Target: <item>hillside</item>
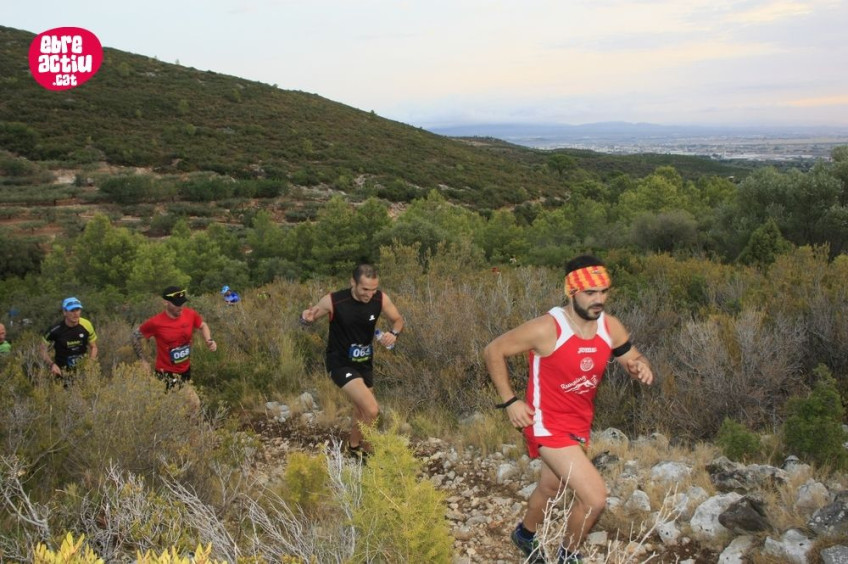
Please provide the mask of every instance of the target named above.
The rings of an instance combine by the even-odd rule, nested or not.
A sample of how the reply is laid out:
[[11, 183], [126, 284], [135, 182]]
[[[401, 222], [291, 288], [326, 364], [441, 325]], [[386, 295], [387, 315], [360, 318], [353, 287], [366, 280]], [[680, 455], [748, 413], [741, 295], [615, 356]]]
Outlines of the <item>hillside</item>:
[[[274, 86], [190, 68], [108, 48], [104, 49], [104, 62], [98, 74], [82, 87], [61, 92], [43, 90], [30, 76], [26, 52], [34, 34], [0, 26], [0, 147], [30, 160], [56, 162], [79, 167], [101, 162], [118, 166], [146, 167], [160, 174], [211, 171], [236, 178], [286, 179], [297, 185], [325, 185], [349, 193], [366, 181], [391, 189], [379, 195], [396, 200], [408, 200], [436, 187], [448, 198], [475, 207], [496, 207], [519, 203], [527, 198], [556, 197], [564, 191], [563, 179], [544, 166], [551, 153], [529, 149], [490, 139], [451, 139], [328, 100], [316, 94], [281, 90]], [[599, 179], [622, 173], [644, 176], [660, 165], [672, 165], [688, 178], [705, 174], [744, 174], [744, 168], [703, 159], [660, 155], [615, 157], [583, 151], [559, 151], [573, 157], [578, 168]]]

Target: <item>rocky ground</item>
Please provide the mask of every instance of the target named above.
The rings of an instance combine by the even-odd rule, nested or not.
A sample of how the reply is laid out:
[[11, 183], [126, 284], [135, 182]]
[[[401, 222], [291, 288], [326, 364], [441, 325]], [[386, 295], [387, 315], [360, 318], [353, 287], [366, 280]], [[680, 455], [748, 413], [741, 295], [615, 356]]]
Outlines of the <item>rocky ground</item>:
[[[466, 447], [461, 451], [437, 438], [412, 443], [415, 455], [420, 458], [427, 477], [447, 496], [448, 508], [447, 515], [455, 541], [454, 563], [522, 563], [521, 555], [509, 540], [509, 534], [522, 515], [533, 481], [526, 473], [511, 476], [504, 472], [506, 458], [502, 452], [483, 456]], [[319, 427], [290, 419], [282, 423], [274, 419], [264, 419], [253, 424], [264, 445], [258, 470], [271, 476], [281, 473], [287, 453], [293, 451], [319, 452], [328, 444], [345, 436], [340, 429]], [[595, 554], [589, 562], [655, 562], [659, 563], [686, 562], [690, 564], [714, 563], [719, 556], [703, 549], [693, 542], [670, 548], [664, 546], [657, 540], [650, 540], [628, 559], [606, 555], [606, 546], [600, 545], [588, 549]], [[616, 537], [613, 531], [597, 531], [608, 541]]]

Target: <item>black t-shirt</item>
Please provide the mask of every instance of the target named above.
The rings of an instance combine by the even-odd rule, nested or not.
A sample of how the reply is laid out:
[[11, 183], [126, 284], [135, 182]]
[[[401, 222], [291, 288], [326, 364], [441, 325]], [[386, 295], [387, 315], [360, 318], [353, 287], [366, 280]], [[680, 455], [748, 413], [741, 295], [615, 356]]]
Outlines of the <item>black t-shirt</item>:
[[368, 303], [359, 302], [353, 298], [351, 289], [344, 289], [331, 294], [333, 308], [329, 326], [329, 334], [326, 355], [326, 365], [328, 370], [344, 366], [372, 368], [373, 348], [372, 343], [377, 322], [382, 309], [382, 292], [378, 290]]
[[46, 331], [42, 338], [46, 344], [52, 344], [55, 350], [55, 363], [62, 368], [73, 367], [77, 361], [84, 355], [88, 349], [89, 343], [93, 343], [97, 338], [93, 325], [86, 318], [80, 318], [79, 324], [70, 328], [63, 320]]

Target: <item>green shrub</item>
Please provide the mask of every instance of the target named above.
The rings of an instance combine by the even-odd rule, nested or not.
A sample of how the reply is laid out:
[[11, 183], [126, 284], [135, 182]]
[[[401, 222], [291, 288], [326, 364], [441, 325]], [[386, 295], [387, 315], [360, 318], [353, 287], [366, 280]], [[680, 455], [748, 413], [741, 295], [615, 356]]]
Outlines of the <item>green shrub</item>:
[[322, 454], [314, 456], [306, 453], [294, 452], [288, 456], [288, 464], [284, 473], [285, 491], [282, 497], [290, 507], [298, 507], [307, 515], [317, 515], [328, 497], [329, 480], [326, 457]]
[[101, 376], [99, 364], [86, 362], [67, 391], [37, 368], [30, 376], [36, 383], [34, 387], [14, 389], [14, 382], [3, 376], [0, 391], [10, 406], [17, 408], [0, 411], [0, 437], [7, 437], [7, 452], [33, 464], [33, 488], [45, 495], [62, 484], [96, 476], [114, 463], [131, 472], [153, 479], [166, 468], [174, 464], [193, 469], [189, 476], [194, 477], [206, 465], [212, 445], [207, 443], [202, 431], [190, 417], [190, 408], [180, 394], [165, 394], [163, 384], [137, 366], [119, 365], [109, 377]]
[[196, 177], [179, 184], [178, 193], [181, 199], [198, 202], [207, 202], [232, 197], [235, 185], [233, 182], [224, 178], [223, 177]]
[[813, 371], [818, 380], [812, 392], [806, 397], [793, 397], [787, 401], [787, 416], [783, 425], [784, 443], [789, 453], [808, 458], [821, 465], [829, 464], [841, 469], [848, 467], [848, 457], [843, 446], [848, 437], [843, 429], [842, 424], [844, 410], [837, 389], [837, 383], [826, 366], [820, 365]]
[[444, 495], [430, 482], [420, 478], [420, 462], [413, 456], [406, 438], [391, 431], [382, 434], [372, 428], [364, 430], [365, 439], [373, 446], [374, 452], [363, 469], [361, 477], [361, 503], [355, 508], [352, 520], [356, 533], [356, 545], [353, 562], [421, 562], [436, 563], [451, 562], [453, 542], [445, 516]]
[[99, 188], [100, 192], [108, 196], [112, 200], [120, 204], [139, 203], [137, 202], [147, 201], [156, 197], [157, 193], [154, 179], [150, 176], [144, 175], [124, 175], [112, 177], [108, 179], [101, 184]]
[[762, 445], [759, 436], [745, 427], [745, 426], [729, 418], [725, 418], [722, 424], [717, 437], [717, 444], [721, 447], [723, 454], [732, 460], [739, 461], [749, 461], [759, 456], [762, 451]]
[[164, 214], [158, 214], [154, 216], [150, 222], [150, 225], [148, 231], [148, 235], [155, 236], [163, 236], [171, 234], [174, 227], [179, 218], [175, 214], [166, 213]]

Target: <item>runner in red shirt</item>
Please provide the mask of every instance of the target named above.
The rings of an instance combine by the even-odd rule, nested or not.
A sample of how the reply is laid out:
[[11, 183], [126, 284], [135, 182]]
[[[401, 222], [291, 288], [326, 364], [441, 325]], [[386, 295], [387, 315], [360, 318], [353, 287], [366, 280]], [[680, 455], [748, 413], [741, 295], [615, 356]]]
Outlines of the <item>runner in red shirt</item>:
[[175, 286], [170, 286], [163, 291], [164, 311], [148, 319], [133, 331], [133, 346], [135, 351], [145, 368], [149, 370], [149, 362], [144, 358], [142, 338], [147, 339], [154, 337], [156, 344], [155, 372], [158, 377], [166, 382], [166, 391], [176, 386], [180, 388], [191, 379], [191, 368], [190, 361], [192, 338], [195, 331], [200, 332], [209, 351], [217, 351], [217, 344], [211, 337], [211, 331], [198, 312], [183, 305], [187, 301], [186, 290]]
[[[488, 372], [503, 402], [497, 406], [506, 409], [511, 423], [524, 431], [530, 457], [541, 457], [542, 465], [539, 481], [529, 500], [524, 518], [512, 533], [512, 540], [532, 562], [545, 562], [534, 532], [543, 521], [547, 501], [556, 497], [562, 484], [574, 491], [574, 502], [568, 515], [565, 535], [557, 558], [557, 562], [574, 563], [581, 561], [578, 548], [606, 506], [606, 488], [603, 479], [588, 457], [587, 451], [594, 412], [594, 399], [610, 356], [615, 357], [631, 376], [644, 384], [652, 384], [653, 374], [649, 363], [630, 342], [627, 331], [618, 319], [603, 312], [611, 280], [602, 262], [595, 257], [583, 255], [567, 263], [565, 282], [567, 305], [551, 309], [548, 313], [525, 323], [493, 340], [486, 348], [484, 354]], [[518, 399], [510, 386], [507, 358], [529, 352], [529, 379], [525, 401]]]

